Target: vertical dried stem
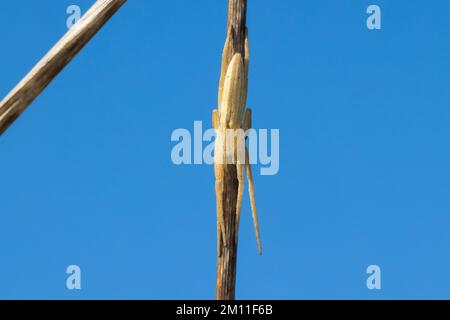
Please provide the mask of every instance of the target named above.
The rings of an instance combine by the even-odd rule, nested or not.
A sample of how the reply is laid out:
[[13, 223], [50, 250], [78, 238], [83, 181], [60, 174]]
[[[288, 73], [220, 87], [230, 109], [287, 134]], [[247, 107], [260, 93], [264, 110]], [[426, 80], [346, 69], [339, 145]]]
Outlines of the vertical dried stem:
[[[237, 170], [235, 165], [227, 165], [224, 178], [224, 208], [225, 226], [227, 230], [227, 241], [228, 246], [224, 247], [222, 255], [218, 259], [217, 265], [216, 296], [216, 300], [234, 300], [235, 296], [236, 271], [237, 261], [237, 239], [236, 234], [239, 230], [236, 230], [236, 208], [238, 184], [237, 175]], [[236, 53], [240, 53], [245, 58], [246, 11], [247, 13], [247, 0], [229, 0], [228, 9], [228, 30], [231, 30], [231, 38], [233, 51], [230, 58]]]

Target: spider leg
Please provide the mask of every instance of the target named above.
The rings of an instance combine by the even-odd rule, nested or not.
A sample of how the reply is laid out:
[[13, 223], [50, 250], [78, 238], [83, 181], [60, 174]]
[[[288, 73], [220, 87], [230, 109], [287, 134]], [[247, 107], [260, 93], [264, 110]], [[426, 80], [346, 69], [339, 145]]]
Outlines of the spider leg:
[[218, 255], [220, 258], [222, 251], [222, 247], [227, 245], [226, 240], [227, 242], [225, 227], [224, 213], [223, 194], [223, 186], [224, 166], [219, 164], [215, 164], [215, 170], [216, 180], [215, 184], [216, 198], [216, 203], [217, 221], [218, 225], [217, 228], [218, 232], [217, 237], [218, 243], [217, 247], [218, 251]]
[[260, 233], [259, 228], [258, 217], [256, 205], [254, 187], [254, 183], [252, 175], [252, 169], [249, 160], [248, 150], [246, 150], [246, 173], [248, 182], [248, 186], [250, 201], [253, 220], [254, 224], [254, 228], [257, 242], [259, 254], [262, 255], [262, 250], [260, 238]]
[[[258, 247], [258, 251], [261, 256], [262, 254], [262, 248], [261, 244], [259, 227], [257, 211], [256, 204], [254, 188], [254, 183], [252, 174], [252, 170], [249, 157], [249, 153], [247, 147], [245, 147], [245, 158], [246, 174], [248, 182], [248, 189], [249, 193], [250, 201], [255, 233]], [[251, 109], [246, 109], [244, 120], [244, 129], [247, 130], [251, 128]]]
[[238, 190], [237, 198], [236, 211], [236, 228], [235, 235], [236, 241], [237, 243], [239, 227], [241, 214], [243, 198], [245, 186], [244, 173], [244, 165], [239, 163], [238, 162], [236, 166], [237, 168]]
[[228, 68], [230, 62], [232, 58], [233, 43], [231, 28], [229, 28], [227, 32], [227, 36], [223, 50], [222, 55], [221, 74], [219, 83], [218, 102], [219, 108], [221, 107], [222, 101], [223, 91], [226, 75]]
[[[222, 194], [220, 185], [221, 186], [223, 182], [217, 181], [217, 177], [221, 175], [218, 171], [221, 169], [215, 164], [216, 186], [216, 203], [217, 209], [216, 207], [217, 221], [217, 253], [220, 258], [223, 246], [223, 239], [222, 241], [223, 233], [223, 219], [221, 219], [223, 208], [224, 207], [220, 208], [219, 203], [222, 203], [223, 207], [223, 195], [222, 196], [222, 201], [219, 197], [219, 194]], [[214, 109], [212, 115], [212, 124], [214, 129], [218, 129], [219, 121], [219, 113], [218, 109]]]

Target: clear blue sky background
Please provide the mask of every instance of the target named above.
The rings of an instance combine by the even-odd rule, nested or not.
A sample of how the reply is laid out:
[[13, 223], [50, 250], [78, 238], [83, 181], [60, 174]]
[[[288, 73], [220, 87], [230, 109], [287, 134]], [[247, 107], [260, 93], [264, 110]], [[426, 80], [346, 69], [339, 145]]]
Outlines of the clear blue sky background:
[[[239, 244], [237, 298], [366, 298], [450, 298], [450, 89], [450, 2], [445, 0], [423, 1], [288, 0], [284, 1], [250, 0], [248, 18], [252, 53], [249, 104], [254, 110], [254, 126], [281, 129], [280, 172], [275, 176], [255, 176], [264, 254], [258, 257], [246, 194]], [[216, 241], [214, 180], [211, 166], [174, 166], [171, 161], [171, 131], [177, 128], [192, 128], [194, 119], [209, 123], [216, 98], [221, 51], [226, 33], [226, 0], [164, 1], [130, 0], [96, 37], [31, 106], [17, 123], [0, 139], [0, 298], [214, 298], [215, 287]], [[85, 12], [94, 1], [29, 1], [3, 1], [0, 5], [0, 96], [4, 96], [66, 31], [66, 6], [78, 3]], [[366, 27], [366, 7], [372, 3], [382, 6], [382, 31], [369, 31]], [[76, 264], [82, 268], [82, 290], [76, 293], [65, 288], [67, 265]], [[366, 268], [373, 263], [382, 266], [382, 290], [377, 292], [366, 289]]]

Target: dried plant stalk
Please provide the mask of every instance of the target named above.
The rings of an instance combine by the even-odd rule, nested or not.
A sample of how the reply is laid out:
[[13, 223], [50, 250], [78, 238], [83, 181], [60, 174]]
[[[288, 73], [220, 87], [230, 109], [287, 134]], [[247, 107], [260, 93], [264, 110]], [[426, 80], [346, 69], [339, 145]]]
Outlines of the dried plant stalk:
[[0, 135], [2, 135], [6, 130], [39, 95], [47, 86], [73, 58], [89, 41], [116, 12], [127, 0], [98, 0], [86, 13], [64, 36], [38, 63], [25, 77], [4, 99], [0, 104]]
[[[216, 300], [231, 300], [235, 298], [235, 289], [237, 254], [238, 233], [244, 186], [244, 167], [249, 183], [249, 192], [251, 200], [251, 206], [259, 253], [261, 253], [261, 247], [252, 174], [247, 150], [245, 148], [245, 159], [241, 163], [239, 159], [237, 149], [238, 143], [231, 143], [232, 147], [228, 147], [228, 140], [227, 130], [247, 130], [251, 125], [251, 110], [245, 108], [248, 92], [248, 76], [249, 64], [248, 33], [246, 27], [246, 18], [247, 0], [229, 0], [228, 30], [222, 57], [221, 77], [219, 82], [218, 103], [218, 109], [213, 111], [213, 125], [217, 133], [215, 149], [216, 205], [217, 217], [218, 255], [216, 289]], [[234, 160], [231, 164], [227, 162], [230, 157]]]

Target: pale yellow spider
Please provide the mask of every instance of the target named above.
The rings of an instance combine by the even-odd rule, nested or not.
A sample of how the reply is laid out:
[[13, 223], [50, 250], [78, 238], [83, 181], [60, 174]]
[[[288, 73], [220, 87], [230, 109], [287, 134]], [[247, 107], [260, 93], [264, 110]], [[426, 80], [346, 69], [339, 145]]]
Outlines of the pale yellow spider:
[[215, 183], [218, 231], [218, 255], [221, 256], [222, 246], [226, 246], [226, 230], [224, 218], [223, 186], [226, 167], [230, 158], [236, 164], [238, 184], [238, 195], [236, 209], [236, 237], [238, 233], [242, 204], [244, 189], [244, 167], [245, 165], [247, 179], [249, 184], [249, 192], [251, 208], [259, 254], [262, 254], [257, 212], [254, 190], [254, 185], [248, 151], [243, 139], [243, 135], [240, 136], [243, 144], [244, 159], [241, 158], [239, 151], [239, 134], [232, 133], [245, 131], [251, 128], [251, 110], [246, 107], [248, 84], [249, 50], [247, 33], [245, 41], [245, 58], [243, 59], [241, 54], [237, 53], [232, 56], [230, 64], [226, 65], [229, 60], [231, 42], [230, 33], [229, 31], [223, 52], [221, 77], [219, 87], [219, 105], [218, 109], [213, 110], [213, 126], [216, 131], [214, 167], [216, 183]]

